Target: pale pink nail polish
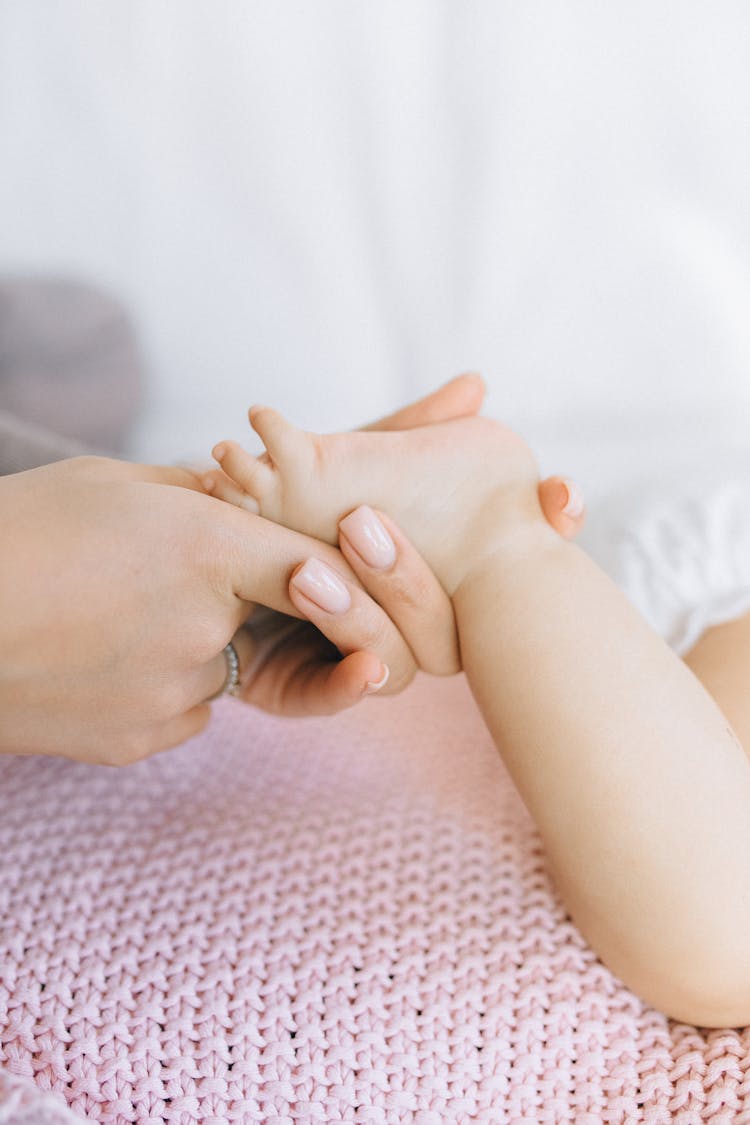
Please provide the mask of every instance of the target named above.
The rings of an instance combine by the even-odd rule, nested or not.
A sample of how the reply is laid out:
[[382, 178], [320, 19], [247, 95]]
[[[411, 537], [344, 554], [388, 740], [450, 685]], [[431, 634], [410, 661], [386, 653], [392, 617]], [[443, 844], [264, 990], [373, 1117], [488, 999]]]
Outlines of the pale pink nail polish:
[[340, 529], [365, 562], [374, 569], [387, 570], [396, 562], [396, 550], [395, 545], [382, 522], [368, 506], [362, 506], [351, 513], [340, 522]]
[[390, 670], [388, 666], [384, 664], [380, 664], [383, 671], [381, 678], [375, 682], [367, 682], [364, 690], [364, 694], [374, 694], [383, 688], [388, 682], [390, 674]]
[[345, 584], [332, 569], [318, 559], [312, 558], [307, 560], [291, 580], [296, 588], [325, 612], [337, 614], [347, 611], [351, 605], [351, 597]]
[[565, 485], [568, 494], [568, 498], [565, 506], [562, 511], [571, 518], [577, 518], [583, 513], [585, 505], [583, 494], [578, 485], [571, 481], [566, 480]]

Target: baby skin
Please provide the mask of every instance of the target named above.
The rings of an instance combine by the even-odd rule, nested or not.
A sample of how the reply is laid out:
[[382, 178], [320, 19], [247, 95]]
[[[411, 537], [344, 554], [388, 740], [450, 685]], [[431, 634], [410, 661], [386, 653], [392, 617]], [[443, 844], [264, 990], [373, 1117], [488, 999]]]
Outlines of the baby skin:
[[[336, 543], [339, 521], [362, 503], [389, 513], [424, 555], [452, 598], [466, 676], [496, 744], [542, 836], [552, 876], [576, 924], [608, 967], [642, 998], [676, 1019], [705, 1026], [736, 1026], [750, 1023], [750, 831], [750, 760], [711, 695], [584, 552], [555, 534], [543, 518], [537, 497], [538, 475], [534, 456], [520, 436], [498, 422], [474, 417], [404, 432], [315, 435], [299, 431], [272, 409], [255, 407], [249, 414], [267, 452], [255, 459], [234, 443], [223, 442], [213, 450], [227, 477], [215, 484], [214, 494], [292, 528]], [[388, 536], [381, 522], [375, 533]]]
[[541, 512], [537, 498], [538, 469], [530, 449], [516, 433], [496, 422], [476, 416], [408, 431], [347, 433], [320, 435], [298, 430], [273, 409], [260, 407], [250, 409], [250, 423], [265, 445], [266, 453], [255, 459], [234, 442], [224, 442], [213, 450], [225, 473], [241, 489], [241, 496], [219, 482], [213, 494], [246, 506], [247, 502], [264, 517], [336, 545], [339, 521], [363, 501], [389, 512], [403, 527], [418, 550], [427, 559], [448, 593], [453, 594], [467, 571], [499, 539], [499, 529], [515, 521], [518, 527], [529, 526]]

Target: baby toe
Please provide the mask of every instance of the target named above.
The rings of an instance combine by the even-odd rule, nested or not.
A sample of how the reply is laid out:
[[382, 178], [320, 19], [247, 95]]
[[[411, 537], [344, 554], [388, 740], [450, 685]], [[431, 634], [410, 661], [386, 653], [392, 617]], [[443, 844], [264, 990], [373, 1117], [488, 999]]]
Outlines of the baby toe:
[[259, 514], [259, 505], [257, 501], [237, 484], [221, 470], [211, 470], [203, 475], [201, 479], [205, 491], [214, 497], [256, 514]]
[[215, 447], [213, 453], [227, 477], [244, 492], [261, 503], [265, 495], [273, 486], [275, 473], [271, 466], [250, 454], [235, 442], [226, 441]]
[[286, 419], [277, 411], [269, 407], [261, 406], [253, 406], [248, 413], [251, 426], [262, 440], [273, 463], [283, 467], [294, 463], [299, 457], [306, 435]]

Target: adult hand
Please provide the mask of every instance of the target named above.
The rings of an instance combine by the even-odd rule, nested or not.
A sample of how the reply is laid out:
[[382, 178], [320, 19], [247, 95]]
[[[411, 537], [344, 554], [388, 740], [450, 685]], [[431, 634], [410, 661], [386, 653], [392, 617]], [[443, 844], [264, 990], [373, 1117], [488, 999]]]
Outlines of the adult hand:
[[[331, 712], [355, 702], [381, 674], [383, 659], [391, 661], [393, 689], [412, 677], [425, 626], [419, 613], [407, 627], [408, 642], [382, 607], [363, 595], [353, 573], [337, 550], [200, 494], [194, 476], [185, 470], [129, 464], [97, 458], [81, 458], [0, 479], [0, 505], [4, 518], [4, 534], [0, 547], [0, 752], [57, 754], [106, 764], [125, 764], [181, 742], [203, 729], [211, 712], [205, 701], [223, 685], [226, 670], [222, 650], [235, 633], [246, 663], [245, 699], [288, 714]], [[318, 621], [347, 657], [342, 660], [309, 624], [295, 636], [293, 623], [275, 617], [270, 642], [257, 642], [240, 628], [257, 601], [283, 614], [298, 615], [304, 602], [290, 576], [311, 556], [331, 565], [355, 593], [350, 610]], [[443, 597], [423, 562], [394, 528], [400, 553], [388, 576], [379, 582], [381, 601], [408, 620], [408, 602], [423, 581], [431, 591], [420, 610], [430, 616], [430, 597]], [[481, 383], [460, 380], [447, 388], [446, 400], [454, 411], [482, 401]], [[418, 416], [419, 404], [389, 420], [402, 425]], [[427, 412], [435, 411], [440, 391], [424, 401]], [[442, 651], [450, 660], [450, 640]]]
[[[399, 556], [385, 579], [377, 582], [379, 601], [367, 596], [345, 564], [336, 567], [335, 578], [345, 587], [332, 612], [320, 607], [302, 588], [301, 565], [295, 568], [289, 584], [289, 599], [304, 620], [296, 620], [258, 605], [246, 627], [233, 638], [244, 670], [241, 698], [265, 710], [287, 715], [330, 714], [352, 706], [373, 690], [392, 695], [407, 686], [419, 667], [435, 674], [450, 674], [461, 669], [452, 606], [431, 570], [405, 538], [394, 528]], [[486, 392], [482, 378], [471, 373], [456, 377], [436, 391], [363, 429], [407, 429], [473, 414], [480, 409]], [[224, 476], [219, 468], [198, 476], [209, 492], [216, 477]], [[314, 566], [320, 563], [321, 555], [316, 549]]]
[[223, 686], [226, 668], [222, 650], [258, 601], [288, 614], [297, 612], [286, 593], [290, 572], [312, 552], [352, 577], [339, 553], [333, 548], [232, 508], [196, 491], [194, 478], [184, 470], [136, 465], [94, 457], [72, 459], [0, 479], [3, 534], [0, 544], [0, 752], [45, 753], [119, 765], [181, 742], [202, 729], [211, 711], [204, 701]]
[[[114, 765], [132, 761], [181, 742], [202, 729], [211, 713], [206, 700], [222, 687], [227, 669], [222, 651], [258, 602], [288, 615], [299, 613], [286, 590], [292, 571], [313, 553], [357, 586], [342, 556], [333, 548], [241, 512], [200, 493], [194, 476], [186, 470], [135, 465], [99, 458], [79, 458], [0, 478], [0, 506], [4, 522], [0, 551], [0, 752], [57, 754]], [[373, 667], [381, 677], [379, 653], [360, 653], [357, 633], [392, 661], [395, 683], [406, 679], [400, 656], [408, 648], [381, 608], [361, 596], [360, 604], [334, 632], [353, 659], [331, 662], [329, 645], [321, 665], [319, 636], [308, 623], [306, 637], [290, 646], [285, 618], [286, 651], [276, 624], [272, 659], [266, 646], [263, 671], [250, 669], [247, 697], [290, 713], [337, 710], [349, 701], [352, 678], [364, 691]], [[237, 640], [250, 661], [257, 656], [255, 643], [243, 633]], [[454, 410], [463, 393], [447, 393]], [[468, 398], [477, 397], [467, 381]]]
[[[342, 551], [360, 582], [347, 581], [339, 567], [337, 577], [345, 589], [325, 605], [332, 592], [318, 566], [319, 553], [310, 566], [295, 568], [289, 587], [289, 598], [305, 621], [291, 620], [259, 607], [245, 630], [234, 639], [245, 668], [243, 699], [262, 708], [285, 714], [328, 714], [351, 706], [373, 690], [385, 695], [403, 690], [419, 669], [435, 674], [453, 674], [461, 669], [452, 604], [428, 566], [387, 515], [377, 513], [392, 544], [386, 565], [371, 566], [348, 537], [358, 524], [358, 517], [347, 517], [340, 542]], [[408, 429], [479, 412], [486, 388], [479, 375], [467, 374], [452, 380], [439, 390], [364, 429]], [[583, 524], [583, 500], [575, 483], [557, 475], [539, 483], [539, 501], [548, 522], [565, 538], [573, 538]], [[216, 468], [202, 478], [210, 484], [222, 471]]]

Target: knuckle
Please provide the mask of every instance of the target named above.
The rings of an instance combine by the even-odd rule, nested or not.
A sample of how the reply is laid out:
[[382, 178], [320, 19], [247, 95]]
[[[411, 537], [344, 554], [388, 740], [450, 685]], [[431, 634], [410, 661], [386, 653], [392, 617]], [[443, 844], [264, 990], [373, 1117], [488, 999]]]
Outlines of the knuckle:
[[140, 716], [143, 721], [154, 724], [163, 723], [182, 713], [190, 703], [195, 679], [188, 674], [166, 678], [155, 686], [141, 699]]
[[160, 749], [159, 744], [152, 737], [137, 745], [133, 750], [129, 760], [129, 765], [146, 759], [150, 757]]
[[359, 626], [356, 632], [357, 642], [359, 648], [371, 650], [381, 654], [392, 646], [392, 627], [388, 618], [383, 613], [379, 613], [375, 616], [366, 615], [360, 619]]
[[428, 611], [435, 598], [436, 591], [433, 580], [420, 569], [404, 571], [397, 568], [384, 576], [387, 583], [389, 601], [402, 609], [418, 612]]
[[431, 675], [448, 677], [456, 674], [461, 671], [461, 664], [456, 645], [450, 647], [446, 646], [445, 651], [437, 650], [427, 654], [422, 665], [423, 670]]
[[206, 625], [203, 629], [197, 629], [185, 643], [183, 650], [186, 665], [192, 668], [201, 667], [211, 662], [220, 656], [228, 641], [229, 637], [226, 629]]
[[452, 675], [460, 671], [461, 666], [455, 620], [451, 604], [447, 596], [431, 574], [418, 567], [410, 572], [403, 572], [389, 576], [387, 599], [384, 595], [382, 601], [397, 629], [401, 629], [423, 670], [434, 675]]
[[159, 694], [159, 711], [162, 719], [169, 719], [181, 713], [185, 708], [189, 692], [189, 682], [186, 677], [185, 681], [173, 681], [163, 687]]
[[121, 768], [148, 756], [147, 740], [145, 732], [130, 733], [127, 738], [121, 742], [101, 749], [95, 760], [96, 764], [112, 768]]

